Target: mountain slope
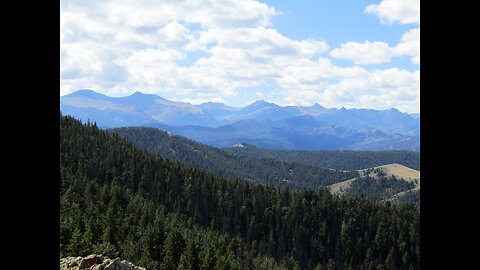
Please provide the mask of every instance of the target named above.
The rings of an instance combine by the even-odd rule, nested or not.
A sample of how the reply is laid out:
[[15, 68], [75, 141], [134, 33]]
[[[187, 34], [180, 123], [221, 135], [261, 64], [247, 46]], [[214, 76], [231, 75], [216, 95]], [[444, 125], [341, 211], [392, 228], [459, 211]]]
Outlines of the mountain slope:
[[[401, 201], [403, 196], [410, 195], [411, 192], [420, 192], [420, 171], [409, 168], [399, 164], [389, 164], [380, 166], [359, 170], [360, 177], [356, 177], [348, 180], [333, 184], [328, 187], [333, 194], [340, 194], [349, 196], [364, 195], [371, 199], [379, 199], [391, 201]], [[419, 203], [419, 198], [409, 200], [413, 202]]]
[[[399, 149], [419, 151], [420, 137], [419, 117], [400, 112], [396, 109], [384, 110], [350, 109], [329, 109], [316, 104], [312, 106], [281, 106], [261, 100], [241, 108], [230, 107], [220, 103], [206, 103], [198, 105], [167, 100], [155, 95], [137, 92], [127, 97], [109, 97], [90, 90], [82, 90], [60, 97], [61, 113], [72, 115], [84, 121], [88, 120], [97, 122], [100, 127], [109, 128], [127, 126], [143, 126], [158, 127], [209, 145], [224, 147], [243, 142], [276, 149], [329, 150], [347, 149], [360, 150], [382, 150]], [[298, 127], [297, 121], [304, 123], [302, 127]]]
[[242, 120], [218, 127], [188, 126], [174, 126], [162, 124], [152, 124], [151, 126], [166, 130], [202, 143], [217, 147], [226, 147], [240, 143], [247, 143], [270, 149], [309, 150], [337, 150], [341, 149], [376, 150], [405, 149], [419, 151], [419, 137], [408, 135], [389, 135], [376, 129], [353, 129], [324, 123], [310, 116], [294, 116], [294, 117], [274, 121], [268, 120], [254, 120], [250, 119]]
[[334, 124], [356, 129], [367, 128], [375, 128], [389, 134], [419, 135], [419, 119], [415, 118], [408, 114], [401, 112], [394, 108], [386, 110], [356, 109], [352, 109], [348, 110], [343, 108], [341, 109], [335, 109], [329, 110], [319, 116], [318, 118], [326, 123]]
[[293, 191], [228, 179], [174, 162], [135, 148], [132, 144], [116, 135], [100, 130], [94, 125], [84, 125], [70, 117], [60, 117], [60, 257], [73, 256], [83, 256], [97, 252], [110, 256], [118, 256], [148, 269], [262, 269], [267, 264], [268, 269], [319, 269], [334, 264], [340, 269], [381, 268], [420, 269], [419, 207], [411, 204], [400, 205], [370, 201], [363, 198], [336, 198], [325, 191], [299, 190]]
[[310, 151], [288, 150], [276, 150], [261, 148], [247, 144], [242, 144], [244, 147], [234, 147], [222, 148], [227, 152], [239, 155], [244, 155], [254, 157], [272, 158], [282, 161], [299, 163], [311, 166], [315, 166], [343, 170], [358, 170], [388, 164], [397, 163], [413, 169], [420, 170], [420, 153], [409, 151], [352, 151], [348, 150], [344, 151]]
[[219, 175], [242, 179], [258, 183], [275, 185], [283, 187], [298, 188], [306, 187], [317, 189], [328, 185], [354, 177], [359, 173], [355, 172], [345, 172], [311, 166], [290, 162], [279, 161], [274, 159], [264, 158], [258, 158], [246, 156], [240, 156], [181, 137], [154, 128], [132, 127], [129, 128], [119, 128], [108, 130], [129, 140], [136, 146], [140, 148], [170, 159], [176, 160], [193, 167], [211, 171]]
[[174, 125], [194, 125], [215, 126], [221, 123], [218, 120], [200, 107], [186, 103], [167, 100], [155, 95], [138, 92], [126, 97], [115, 98], [96, 93], [91, 90], [81, 90], [71, 94], [61, 97], [60, 101], [60, 105], [62, 113], [72, 115], [85, 121], [86, 120], [96, 121], [99, 126], [106, 127], [115, 127], [137, 125], [146, 125], [159, 122]]
[[[400, 164], [394, 163], [393, 164], [389, 164], [370, 168], [370, 170], [374, 170], [378, 169], [384, 172], [386, 176], [392, 177], [394, 176], [398, 178], [401, 178], [407, 181], [414, 181], [416, 180], [420, 181], [420, 171], [413, 169], [407, 167]], [[361, 173], [363, 173], [363, 175], [367, 174], [368, 169], [364, 169]], [[373, 176], [372, 172], [369, 176]]]

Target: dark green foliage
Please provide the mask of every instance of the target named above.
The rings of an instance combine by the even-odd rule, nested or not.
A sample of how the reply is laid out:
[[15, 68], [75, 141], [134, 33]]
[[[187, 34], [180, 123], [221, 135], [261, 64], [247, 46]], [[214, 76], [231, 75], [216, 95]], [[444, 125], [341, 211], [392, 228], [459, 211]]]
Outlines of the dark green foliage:
[[291, 162], [312, 166], [342, 170], [355, 170], [368, 168], [393, 163], [398, 163], [413, 169], [420, 170], [420, 154], [417, 152], [400, 150], [384, 151], [354, 151], [350, 150], [326, 151], [313, 151], [291, 150], [276, 150], [261, 148], [251, 145], [243, 144], [247, 147], [241, 148], [237, 147], [227, 148], [222, 148], [227, 152], [234, 154], [262, 158], [272, 158], [280, 161]]
[[256, 185], [243, 181], [235, 181], [185, 166], [136, 148], [126, 140], [98, 129], [92, 124], [83, 125], [72, 117], [64, 116], [60, 119], [61, 229], [60, 256], [78, 256], [96, 252], [112, 257], [118, 256], [150, 269], [373, 269], [393, 264], [400, 269], [419, 269], [419, 207], [412, 204], [397, 205], [372, 201], [362, 197], [338, 198], [324, 190], [316, 191], [307, 189], [291, 190], [270, 186]]
[[301, 188], [306, 187], [315, 189], [319, 189], [328, 185], [359, 176], [357, 171], [349, 171], [345, 172], [323, 168], [313, 165], [306, 165], [298, 163], [277, 160], [272, 158], [258, 158], [254, 156], [238, 155], [224, 150], [201, 144], [180, 136], [173, 135], [155, 128], [139, 127], [127, 127], [107, 130], [121, 136], [129, 140], [136, 146], [172, 160], [177, 160], [187, 165], [197, 168], [213, 172], [218, 175], [241, 179], [263, 184], [268, 184], [282, 187], [295, 188]]
[[370, 199], [377, 200], [382, 200], [390, 198], [394, 195], [404, 191], [412, 190], [416, 185], [412, 182], [405, 181], [402, 179], [397, 179], [394, 177], [383, 177], [375, 178], [366, 176], [357, 179], [353, 181], [350, 187], [345, 191], [345, 195], [350, 196], [356, 196], [363, 195]]
[[401, 202], [408, 202], [413, 203], [420, 204], [420, 191], [416, 190], [417, 191], [408, 191], [403, 194], [403, 195], [396, 198], [396, 201]]

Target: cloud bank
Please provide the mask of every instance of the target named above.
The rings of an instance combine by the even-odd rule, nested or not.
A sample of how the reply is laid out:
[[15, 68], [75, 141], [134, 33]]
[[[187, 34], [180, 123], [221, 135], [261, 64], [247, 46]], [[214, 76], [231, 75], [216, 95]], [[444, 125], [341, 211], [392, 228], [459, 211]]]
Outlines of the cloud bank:
[[[202, 0], [168, 1], [139, 0], [135, 1], [101, 1], [61, 1], [61, 95], [81, 89], [90, 88], [109, 95], [122, 96], [138, 91], [157, 94], [172, 93], [180, 100], [203, 101], [218, 101], [238, 97], [247, 88], [266, 89], [263, 94], [280, 104], [289, 105], [310, 105], [316, 102], [330, 107], [367, 107], [379, 109], [394, 107], [404, 111], [419, 112], [419, 71], [413, 72], [397, 68], [381, 70], [369, 70], [362, 66], [387, 62], [396, 57], [408, 56], [413, 63], [419, 64], [419, 28], [412, 29], [404, 34], [394, 47], [382, 41], [348, 42], [332, 50], [324, 39], [297, 40], [288, 37], [276, 30], [272, 21], [275, 16], [281, 16], [281, 11], [261, 2], [248, 0], [228, 1]], [[365, 12], [377, 15], [384, 22], [412, 23], [412, 1], [405, 1], [407, 7], [398, 8], [400, 2], [384, 0], [380, 4], [367, 6]], [[335, 66], [331, 59], [350, 59], [354, 63], [348, 67]], [[400, 21], [401, 14], [409, 15]]]

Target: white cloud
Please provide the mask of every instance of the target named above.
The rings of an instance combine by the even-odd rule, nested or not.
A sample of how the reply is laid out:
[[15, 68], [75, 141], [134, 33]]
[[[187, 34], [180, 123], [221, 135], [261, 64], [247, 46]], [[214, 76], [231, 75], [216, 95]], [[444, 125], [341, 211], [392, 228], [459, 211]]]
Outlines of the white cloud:
[[411, 61], [416, 64], [420, 64], [420, 28], [416, 28], [408, 31], [402, 36], [401, 41], [394, 49], [396, 55], [401, 56], [399, 55], [403, 55], [412, 56]]
[[213, 97], [209, 98], [187, 98], [177, 99], [175, 98], [171, 100], [176, 101], [178, 101], [188, 103], [195, 105], [197, 105], [209, 102], [221, 103], [225, 103], [225, 101], [223, 98], [219, 97]]
[[341, 44], [341, 48], [333, 49], [330, 54], [333, 58], [342, 59], [350, 59], [356, 64], [364, 65], [369, 64], [378, 64], [388, 62], [392, 57], [394, 55], [393, 50], [387, 43], [383, 42], [374, 42], [366, 41], [363, 43], [353, 42], [349, 42]]
[[382, 23], [396, 23], [405, 24], [420, 23], [420, 0], [382, 0], [379, 4], [375, 5], [376, 4], [369, 5], [365, 8], [365, 12], [368, 13], [377, 15], [380, 19]]
[[[69, 1], [63, 7], [61, 18], [62, 92], [67, 93], [77, 89], [71, 79], [68, 83], [63, 83], [74, 75], [91, 76], [99, 79], [102, 74], [102, 67], [108, 62], [112, 62], [123, 67], [128, 75], [125, 85], [145, 91], [162, 91], [179, 92], [184, 94], [214, 92], [229, 96], [236, 95], [235, 89], [243, 87], [263, 86], [267, 80], [277, 76], [282, 67], [300, 59], [307, 59], [328, 49], [327, 43], [319, 40], [294, 40], [286, 37], [271, 27], [271, 18], [278, 13], [275, 9], [257, 1], [243, 1], [165, 1], [161, 2], [143, 1], [106, 1], [92, 3]], [[189, 53], [201, 51], [206, 55], [187, 65], [180, 63], [189, 58]], [[114, 87], [112, 83], [98, 80], [95, 88], [103, 90]]]
[[189, 29], [184, 26], [176, 21], [171, 21], [173, 22], [170, 22], [159, 31], [162, 36], [162, 38], [167, 44], [175, 46], [178, 46], [187, 41], [191, 39], [192, 39], [192, 37], [189, 33]]
[[375, 42], [365, 41], [364, 43], [354, 42], [349, 42], [342, 44], [340, 48], [336, 48], [329, 53], [333, 58], [340, 59], [346, 59], [351, 60], [356, 64], [364, 65], [373, 64], [379, 64], [389, 62], [393, 57], [410, 56], [413, 64], [420, 64], [420, 28], [415, 28], [406, 32], [402, 37], [400, 43], [393, 47], [390, 47], [386, 42]]
[[[409, 71], [396, 70], [371, 72], [359, 66], [337, 67], [327, 58], [329, 47], [325, 41], [312, 39], [298, 40], [287, 37], [272, 27], [272, 18], [280, 12], [263, 3], [248, 0], [228, 1], [205, 0], [167, 1], [141, 0], [136, 1], [116, 0], [100, 1], [62, 1], [61, 6], [61, 95], [80, 89], [90, 88], [112, 96], [120, 96], [130, 94], [134, 91], [159, 94], [169, 92], [179, 100], [195, 102], [216, 101], [241, 96], [240, 89], [254, 87], [259, 88], [268, 86], [270, 91], [275, 88], [276, 93], [267, 95], [289, 105], [295, 104], [310, 105], [317, 102], [327, 106], [380, 107], [395, 103], [394, 98], [410, 97], [412, 101], [402, 103], [405, 108], [418, 108], [417, 97], [411, 91], [418, 91], [418, 81], [412, 80]], [[406, 32], [394, 48], [383, 42], [347, 43], [331, 52], [333, 58], [352, 59], [355, 64], [366, 64], [381, 63], [402, 55], [410, 56], [415, 63], [419, 63], [419, 27]]]
[[306, 63], [296, 66], [290, 66], [276, 83], [284, 90], [283, 100], [285, 104], [312, 105], [314, 100], [327, 107], [368, 108], [384, 109], [395, 107], [402, 111], [413, 112], [419, 112], [420, 75], [418, 71], [412, 72], [395, 68], [380, 70], [368, 71], [360, 67], [341, 68], [335, 66], [327, 59], [320, 59], [319, 61]]

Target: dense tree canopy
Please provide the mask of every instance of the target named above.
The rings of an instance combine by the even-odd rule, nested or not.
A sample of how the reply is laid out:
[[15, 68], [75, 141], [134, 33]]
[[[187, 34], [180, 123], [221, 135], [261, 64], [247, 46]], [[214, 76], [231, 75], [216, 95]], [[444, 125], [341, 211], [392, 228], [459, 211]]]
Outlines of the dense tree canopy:
[[365, 195], [367, 198], [375, 200], [383, 200], [388, 199], [397, 194], [405, 191], [412, 190], [415, 186], [415, 182], [406, 181], [402, 179], [397, 179], [394, 177], [382, 177], [376, 178], [368, 176], [364, 176], [359, 178], [352, 182], [350, 186], [346, 191], [346, 195], [350, 196]]
[[227, 148], [223, 148], [225, 151], [239, 155], [268, 158], [273, 158], [278, 160], [298, 163], [311, 166], [343, 170], [355, 170], [368, 168], [393, 163], [398, 163], [413, 169], [420, 170], [420, 154], [417, 152], [401, 150], [383, 151], [355, 151], [351, 150], [313, 151], [291, 150], [277, 150], [267, 149], [245, 144], [247, 146], [242, 148], [238, 147]]
[[273, 158], [258, 158], [254, 156], [240, 155], [192, 141], [186, 138], [153, 128], [139, 127], [129, 127], [127, 128], [119, 128], [108, 130], [130, 140], [134, 145], [138, 147], [171, 159], [176, 160], [193, 167], [213, 172], [221, 176], [226, 176], [232, 178], [237, 178], [253, 182], [291, 188], [301, 188], [306, 187], [316, 189], [323, 188], [328, 185], [359, 176], [357, 171], [340, 171], [292, 162], [280, 161]]
[[100, 130], [93, 124], [82, 124], [70, 116], [60, 116], [60, 171], [61, 195], [60, 246], [61, 256], [76, 256], [94, 252], [102, 253], [110, 257], [118, 256], [151, 269], [419, 269], [420, 256], [419, 229], [419, 207], [411, 203], [397, 204], [374, 202], [363, 197], [345, 198], [335, 197], [325, 190], [314, 191], [310, 189], [292, 190], [229, 179], [168, 160], [143, 150], [136, 149], [131, 143], [117, 135]]

